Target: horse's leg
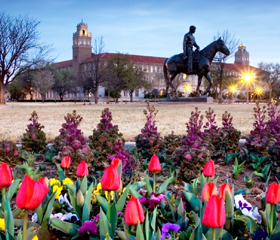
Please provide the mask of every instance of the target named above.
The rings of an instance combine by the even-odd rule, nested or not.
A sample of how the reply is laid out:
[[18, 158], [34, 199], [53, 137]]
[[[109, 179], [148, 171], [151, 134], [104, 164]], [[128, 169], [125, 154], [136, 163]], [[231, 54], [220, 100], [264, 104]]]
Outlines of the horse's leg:
[[174, 78], [176, 77], [177, 73], [172, 73], [174, 74], [171, 74], [169, 79], [171, 87], [172, 87], [175, 92], [175, 98], [177, 98], [177, 92], [175, 87], [173, 83]]
[[209, 86], [207, 88], [204, 92], [203, 95], [205, 95], [209, 92], [211, 87], [212, 87], [213, 83], [212, 78], [211, 80], [210, 72], [209, 72], [204, 75], [209, 82]]
[[201, 97], [201, 93], [200, 95], [199, 91], [202, 80], [203, 75], [199, 74], [198, 77], [198, 82], [196, 90], [197, 94], [197, 97]]
[[166, 77], [165, 81], [166, 79], [166, 98], [169, 98], [167, 99], [171, 98], [171, 97], [168, 91], [169, 91], [170, 82]]

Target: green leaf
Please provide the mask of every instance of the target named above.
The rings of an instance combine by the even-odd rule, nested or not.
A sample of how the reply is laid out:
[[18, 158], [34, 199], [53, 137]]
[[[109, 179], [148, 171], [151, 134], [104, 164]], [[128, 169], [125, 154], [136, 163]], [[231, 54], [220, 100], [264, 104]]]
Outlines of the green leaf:
[[150, 223], [150, 225], [153, 231], [152, 230], [152, 234], [153, 236], [156, 230], [156, 221], [157, 211], [157, 207], [156, 207], [153, 212], [151, 216]]
[[83, 195], [85, 195], [87, 190], [87, 186], [88, 188], [87, 183], [87, 178], [85, 175], [82, 180], [82, 182], [80, 188], [81, 191]]
[[130, 188], [131, 188], [137, 191], [141, 188], [146, 185], [146, 182], [140, 181], [138, 182], [137, 182], [131, 185]]
[[86, 193], [83, 207], [82, 220], [82, 222], [88, 221], [89, 219], [91, 207], [91, 199], [93, 188], [93, 184], [92, 182], [88, 189], [87, 193]]
[[183, 194], [187, 197], [186, 198], [190, 204], [194, 211], [194, 212], [199, 213], [202, 205], [200, 200], [192, 193], [191, 193], [184, 191], [183, 190]]
[[136, 240], [144, 240], [144, 237], [142, 229], [140, 224], [138, 223], [136, 231]]
[[7, 198], [12, 199], [12, 198], [16, 191], [21, 181], [21, 179], [16, 179], [11, 185], [8, 190], [7, 193]]
[[42, 204], [40, 204], [38, 208], [35, 210], [40, 224], [41, 222], [42, 224], [43, 218], [43, 211]]
[[151, 196], [152, 192], [153, 192], [152, 187], [150, 183], [149, 176], [146, 174], [145, 174], [146, 188], [149, 196]]
[[199, 224], [192, 233], [190, 237], [190, 240], [200, 240], [204, 239], [205, 237], [203, 238], [204, 234], [203, 236], [201, 225], [202, 224]]
[[65, 178], [65, 175], [60, 165], [56, 163], [56, 166], [58, 170], [59, 176], [59, 181], [62, 183]]
[[5, 205], [4, 212], [5, 226], [8, 231], [11, 235], [13, 238], [14, 236], [14, 220], [12, 212], [10, 205], [9, 199], [7, 199]]
[[74, 196], [76, 193], [76, 186], [73, 184], [68, 184], [64, 185], [73, 193]]
[[44, 210], [43, 215], [43, 219], [41, 223], [41, 226], [46, 229], [48, 229], [48, 224], [50, 219], [50, 215], [52, 211], [53, 206], [56, 196], [56, 192], [53, 192], [52, 194], [46, 203], [43, 210]]
[[159, 191], [158, 189], [158, 193], [162, 193], [166, 191], [166, 189], [169, 184], [174, 178], [175, 177], [171, 177], [167, 179], [160, 185]]
[[107, 212], [108, 208], [108, 201], [103, 197], [97, 194], [95, 194], [97, 200], [101, 206], [104, 211]]
[[273, 230], [270, 237], [270, 240], [279, 240], [280, 238], [280, 219], [277, 223], [277, 224]]
[[[20, 230], [17, 237], [17, 240], [22, 240], [22, 235]], [[0, 239], [1, 240], [1, 237]]]
[[131, 186], [130, 184], [126, 186], [125, 190], [120, 197], [117, 202], [117, 203], [116, 207], [118, 212], [122, 212], [123, 209], [127, 198], [128, 191], [130, 190]]
[[149, 239], [150, 233], [150, 225], [148, 210], [146, 213], [145, 221], [144, 225], [145, 223], [145, 233], [146, 239]]
[[69, 192], [69, 195], [70, 201], [80, 221], [82, 218], [82, 212], [81, 208], [77, 205], [77, 202], [75, 197], [73, 193], [71, 192]]
[[135, 197], [139, 199], [143, 198], [142, 197], [142, 195], [138, 193], [138, 192], [133, 189], [130, 188], [130, 193]]
[[106, 234], [110, 232], [110, 228], [108, 220], [101, 207], [100, 210], [100, 221], [99, 225], [100, 237], [101, 240], [105, 240], [106, 238]]
[[235, 217], [235, 220], [243, 221], [247, 226], [249, 232], [254, 236], [257, 230], [260, 229], [261, 229], [258, 225], [251, 217], [243, 215], [240, 215]]
[[81, 228], [82, 227], [73, 223], [65, 222], [57, 218], [52, 218], [50, 219], [51, 223], [52, 227], [53, 227], [71, 236], [72, 237], [76, 235], [79, 228]]
[[118, 219], [116, 205], [117, 204], [113, 203], [110, 208], [110, 218], [109, 223], [111, 230], [111, 234], [113, 234], [109, 236], [114, 239], [115, 232], [117, 224], [117, 217]]

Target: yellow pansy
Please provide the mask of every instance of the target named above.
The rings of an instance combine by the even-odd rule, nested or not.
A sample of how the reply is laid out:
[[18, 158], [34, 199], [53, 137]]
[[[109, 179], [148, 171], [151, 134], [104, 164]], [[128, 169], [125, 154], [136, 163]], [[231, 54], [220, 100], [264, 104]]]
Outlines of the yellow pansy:
[[57, 185], [61, 184], [60, 183], [59, 180], [55, 179], [56, 178], [51, 178], [50, 181], [50, 186]]
[[57, 185], [54, 185], [53, 188], [53, 192], [57, 191], [56, 192], [56, 199], [58, 199], [61, 194], [61, 192], [63, 188], [61, 185], [61, 187]]
[[[114, 191], [110, 191], [110, 199], [113, 200], [114, 200]], [[107, 200], [108, 198], [108, 191], [105, 191], [105, 196]]]
[[32, 239], [33, 240], [39, 240], [36, 234]]
[[5, 231], [5, 220], [1, 218], [0, 219], [0, 229], [4, 231]]
[[95, 204], [97, 201], [97, 197], [96, 199], [95, 193], [92, 193], [91, 200], [92, 204]]
[[96, 189], [95, 188], [93, 192], [100, 195], [100, 191], [102, 190], [101, 183], [98, 183]]
[[63, 181], [63, 185], [69, 184], [73, 184], [73, 181], [69, 178], [65, 178]]

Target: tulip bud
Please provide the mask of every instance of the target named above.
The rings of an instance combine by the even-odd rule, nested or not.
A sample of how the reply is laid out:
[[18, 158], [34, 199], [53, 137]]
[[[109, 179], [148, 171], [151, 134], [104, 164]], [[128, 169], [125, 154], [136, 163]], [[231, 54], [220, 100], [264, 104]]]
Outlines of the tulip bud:
[[220, 186], [219, 195], [220, 198], [223, 198], [224, 201], [226, 201], [226, 194], [228, 191], [231, 197], [232, 195], [232, 191], [231, 186], [227, 183], [225, 183]]
[[159, 159], [157, 155], [153, 154], [153, 156], [152, 156], [150, 161], [148, 170], [151, 172], [154, 172], [161, 171], [161, 167]]
[[80, 163], [77, 169], [76, 174], [78, 177], [82, 177], [87, 176], [89, 175], [87, 163], [84, 161]]
[[211, 182], [212, 183], [205, 184], [203, 188], [201, 196], [201, 200], [204, 202], [208, 202], [211, 196], [213, 195], [217, 195], [217, 188], [215, 184]]
[[61, 167], [64, 168], [69, 168], [71, 163], [71, 158], [68, 156], [64, 156], [61, 162]]
[[280, 200], [280, 185], [275, 182], [273, 182], [269, 187], [266, 193], [266, 196], [265, 201], [268, 203], [273, 204], [277, 204]]
[[115, 191], [119, 189], [120, 187], [120, 178], [117, 170], [115, 166], [111, 164], [107, 167], [106, 167], [103, 175], [101, 181], [101, 186], [103, 190], [108, 191]]
[[125, 224], [130, 225], [136, 225], [139, 223], [143, 223], [144, 221], [144, 214], [142, 206], [140, 202], [136, 197], [132, 196], [130, 200], [128, 201], [125, 212]]
[[220, 228], [224, 226], [226, 218], [225, 217], [225, 206], [224, 202], [222, 198], [218, 198], [216, 195], [212, 195], [214, 196], [211, 196], [205, 208], [204, 214], [203, 215], [202, 224], [210, 228]]
[[211, 160], [207, 162], [205, 166], [203, 171], [203, 175], [207, 177], [213, 177], [215, 174], [215, 166], [213, 160]]
[[84, 203], [84, 197], [81, 191], [82, 190], [78, 190], [77, 197], [76, 195], [77, 201], [77, 203], [79, 207], [83, 207]]
[[3, 162], [0, 166], [0, 189], [9, 187], [12, 183], [13, 178], [11, 169], [10, 168], [7, 164]]

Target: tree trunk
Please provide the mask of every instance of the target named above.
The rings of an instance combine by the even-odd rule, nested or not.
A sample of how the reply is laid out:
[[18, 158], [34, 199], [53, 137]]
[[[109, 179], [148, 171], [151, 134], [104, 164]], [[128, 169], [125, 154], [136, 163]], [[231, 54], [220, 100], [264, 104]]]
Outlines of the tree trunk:
[[95, 97], [95, 104], [98, 104], [98, 88], [96, 88], [95, 91], [94, 95]]
[[129, 91], [130, 98], [130, 102], [133, 102], [133, 91]]
[[5, 93], [4, 89], [3, 78], [2, 81], [0, 83], [0, 104], [5, 104]]

